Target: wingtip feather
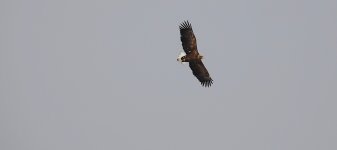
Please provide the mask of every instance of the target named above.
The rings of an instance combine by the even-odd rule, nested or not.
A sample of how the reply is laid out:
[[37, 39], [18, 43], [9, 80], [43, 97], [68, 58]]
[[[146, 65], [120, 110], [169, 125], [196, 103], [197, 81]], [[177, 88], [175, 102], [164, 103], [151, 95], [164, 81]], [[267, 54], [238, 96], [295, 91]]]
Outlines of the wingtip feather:
[[211, 79], [206, 81], [201, 82], [202, 86], [205, 87], [209, 87], [213, 84], [213, 80]]
[[191, 23], [187, 20], [185, 21], [184, 21], [180, 24], [179, 28], [182, 30], [183, 29], [192, 29], [192, 27]]

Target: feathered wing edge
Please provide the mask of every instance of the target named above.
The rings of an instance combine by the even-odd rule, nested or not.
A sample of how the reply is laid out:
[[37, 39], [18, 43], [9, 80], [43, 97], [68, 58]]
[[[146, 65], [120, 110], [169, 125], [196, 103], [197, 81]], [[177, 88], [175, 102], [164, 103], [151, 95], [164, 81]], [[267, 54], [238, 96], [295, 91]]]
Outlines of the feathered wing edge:
[[185, 20], [187, 21], [183, 21], [180, 25], [179, 28], [181, 29], [179, 30], [188, 29], [189, 29], [193, 31], [192, 28], [191, 22], [190, 24], [188, 20]]
[[180, 31], [182, 46], [186, 54], [188, 54], [192, 52], [193, 51], [197, 51], [197, 44], [195, 36], [193, 32], [192, 25], [187, 21], [185, 21], [181, 23], [179, 27]]
[[213, 84], [213, 80], [210, 76], [206, 68], [202, 62], [201, 60], [199, 61], [197, 61], [189, 62], [189, 65], [191, 69], [194, 76], [200, 81], [201, 85], [205, 87], [209, 87]]
[[202, 86], [206, 87], [210, 87], [213, 83], [213, 81], [211, 77], [210, 79], [202, 82], [200, 81]]
[[213, 83], [213, 81], [210, 77], [210, 80], [202, 82], [201, 81], [202, 86], [206, 87], [210, 87]]

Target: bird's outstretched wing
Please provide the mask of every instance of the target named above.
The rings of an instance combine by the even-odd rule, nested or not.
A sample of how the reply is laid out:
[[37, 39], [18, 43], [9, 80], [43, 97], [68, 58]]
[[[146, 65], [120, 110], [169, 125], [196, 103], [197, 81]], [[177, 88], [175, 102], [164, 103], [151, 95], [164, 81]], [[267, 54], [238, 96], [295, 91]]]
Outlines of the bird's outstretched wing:
[[194, 51], [197, 51], [197, 44], [195, 36], [193, 32], [191, 24], [187, 21], [183, 21], [179, 27], [180, 28], [181, 40], [183, 48], [186, 54], [188, 54]]
[[199, 61], [195, 61], [189, 62], [189, 65], [192, 71], [194, 76], [201, 82], [202, 86], [208, 87], [212, 85], [213, 83], [213, 81], [208, 72], [206, 68], [202, 62], [201, 60], [197, 60]]

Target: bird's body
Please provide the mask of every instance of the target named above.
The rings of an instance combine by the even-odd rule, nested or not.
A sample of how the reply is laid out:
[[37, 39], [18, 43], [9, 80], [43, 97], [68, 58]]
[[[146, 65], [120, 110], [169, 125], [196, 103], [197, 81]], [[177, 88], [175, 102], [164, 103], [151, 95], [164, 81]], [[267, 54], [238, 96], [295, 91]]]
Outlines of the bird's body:
[[180, 28], [181, 40], [184, 51], [186, 54], [185, 56], [179, 55], [178, 59], [176, 60], [183, 62], [188, 62], [194, 76], [200, 81], [203, 86], [208, 87], [213, 83], [213, 81], [204, 65], [201, 60], [203, 56], [199, 54], [197, 47], [196, 39], [191, 25], [188, 21], [184, 21], [179, 27]]

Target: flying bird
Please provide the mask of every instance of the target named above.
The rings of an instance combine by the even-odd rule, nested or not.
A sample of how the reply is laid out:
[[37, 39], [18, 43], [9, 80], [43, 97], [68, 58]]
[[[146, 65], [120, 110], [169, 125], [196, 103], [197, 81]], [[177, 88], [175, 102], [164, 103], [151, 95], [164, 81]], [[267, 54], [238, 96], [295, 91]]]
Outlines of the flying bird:
[[185, 21], [180, 24], [179, 29], [180, 29], [181, 39], [182, 45], [184, 52], [180, 53], [180, 54], [177, 59], [177, 61], [184, 62], [188, 62], [194, 76], [200, 81], [202, 86], [206, 87], [210, 87], [213, 83], [213, 81], [208, 72], [202, 61], [203, 56], [198, 53], [196, 38], [193, 32], [193, 30], [191, 24], [187, 21]]

